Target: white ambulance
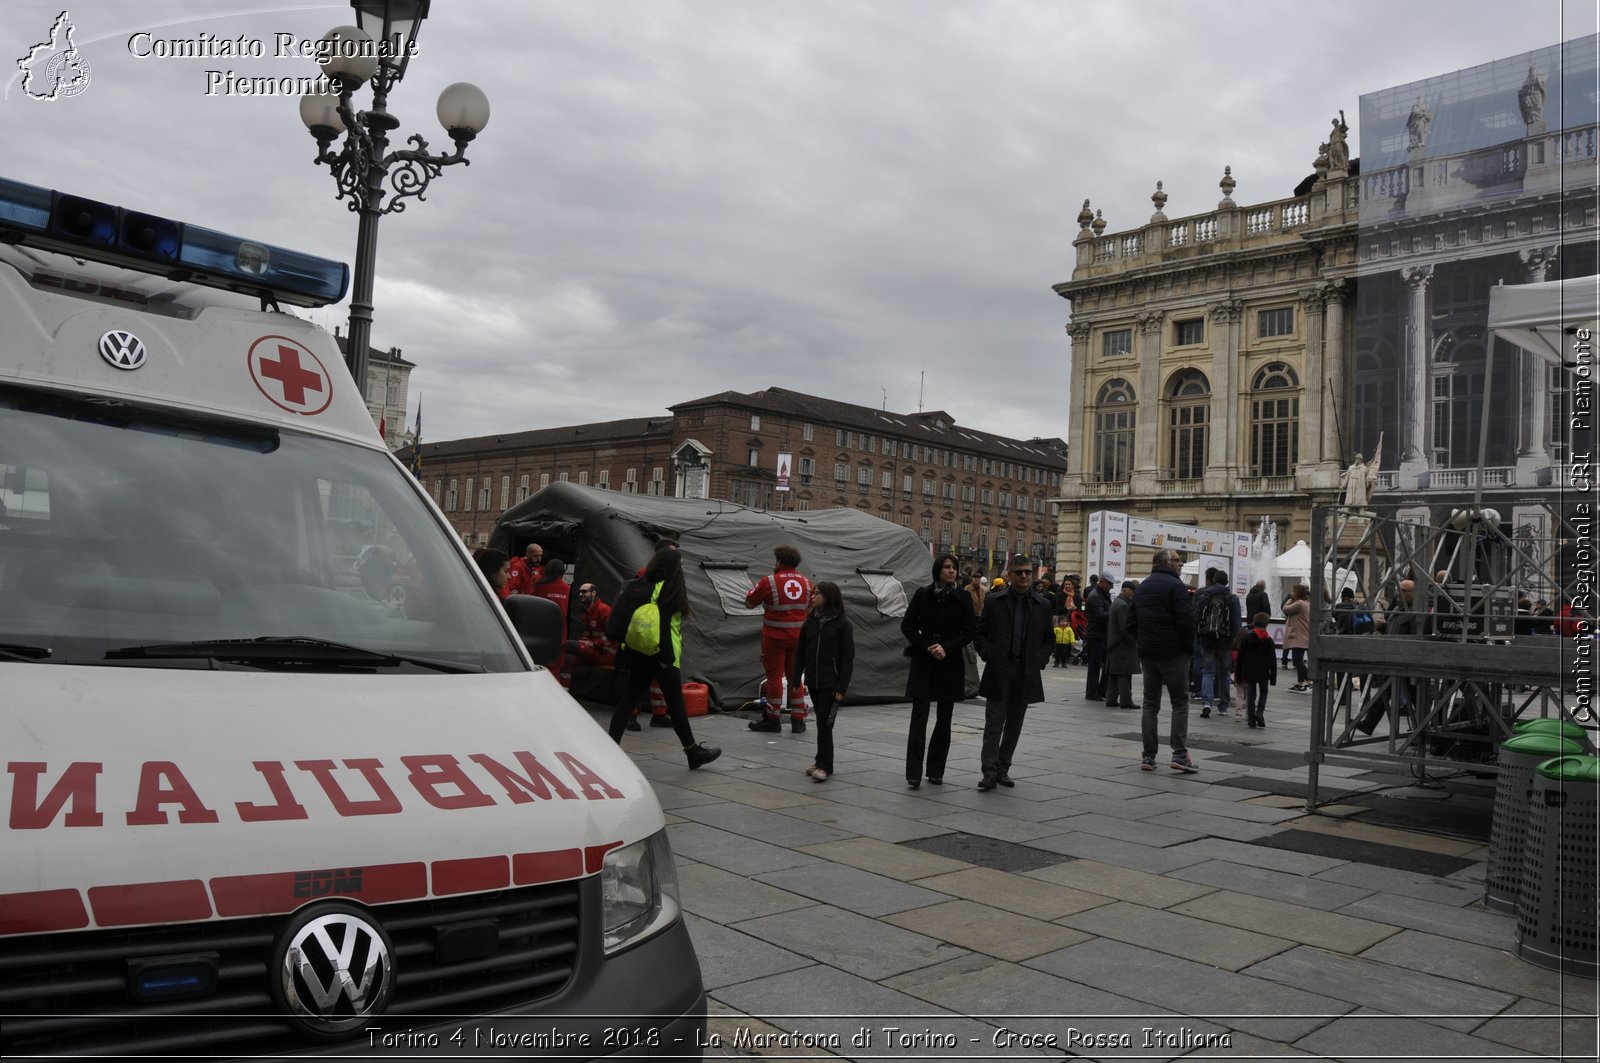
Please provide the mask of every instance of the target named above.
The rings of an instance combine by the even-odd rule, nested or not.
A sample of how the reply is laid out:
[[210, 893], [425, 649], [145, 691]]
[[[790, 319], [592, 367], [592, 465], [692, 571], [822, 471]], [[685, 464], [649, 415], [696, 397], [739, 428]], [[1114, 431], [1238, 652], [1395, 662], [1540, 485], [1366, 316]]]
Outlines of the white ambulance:
[[348, 281], [346, 266], [47, 189], [0, 180], [0, 805], [7, 816], [0, 856], [0, 1055], [27, 1056], [554, 1055], [571, 1058], [701, 1054], [706, 996], [682, 916], [662, 810], [642, 774], [543, 668], [563, 636], [551, 603], [519, 596], [501, 607], [420, 483], [386, 450], [329, 334], [277, 307], [336, 303]]

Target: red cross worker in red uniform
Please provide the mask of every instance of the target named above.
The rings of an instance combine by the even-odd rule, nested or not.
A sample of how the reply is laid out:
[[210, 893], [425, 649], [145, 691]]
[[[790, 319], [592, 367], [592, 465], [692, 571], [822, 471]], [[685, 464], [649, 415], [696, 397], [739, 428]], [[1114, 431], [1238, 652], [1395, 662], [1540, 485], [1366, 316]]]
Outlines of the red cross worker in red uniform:
[[[744, 599], [747, 607], [762, 607], [763, 615], [760, 654], [766, 681], [762, 700], [763, 717], [748, 726], [754, 731], [781, 732], [781, 700], [784, 677], [794, 674], [794, 659], [802, 628], [809, 612], [813, 586], [797, 569], [802, 557], [793, 545], [781, 544], [774, 548], [775, 571], [757, 582]], [[794, 683], [788, 688], [787, 703], [792, 733], [804, 732], [807, 713], [804, 687]]]

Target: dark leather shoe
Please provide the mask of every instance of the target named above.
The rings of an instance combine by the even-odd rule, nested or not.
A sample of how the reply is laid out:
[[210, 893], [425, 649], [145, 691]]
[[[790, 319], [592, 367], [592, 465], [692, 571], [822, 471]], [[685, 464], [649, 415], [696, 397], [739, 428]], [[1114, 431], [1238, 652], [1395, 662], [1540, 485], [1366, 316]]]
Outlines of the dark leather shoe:
[[1000, 786], [1011, 788], [1015, 787], [1015, 783], [1006, 772], [999, 773], [996, 780]]
[[997, 775], [986, 773], [982, 776], [977, 788], [981, 791], [988, 791], [992, 790], [997, 786]]
[[919, 789], [921, 784], [920, 779], [910, 778], [907, 781], [908, 789], [915, 790]]
[[776, 717], [765, 717], [748, 723], [749, 730], [758, 732], [781, 733], [782, 727], [780, 720]]
[[673, 725], [671, 718], [668, 714], [663, 713], [651, 715], [650, 726], [656, 728], [671, 728]]
[[806, 721], [802, 718], [791, 718], [791, 733], [797, 734], [806, 732]]
[[938, 786], [943, 784], [942, 776], [935, 776], [931, 775], [927, 777], [927, 780], [930, 784]]
[[702, 744], [696, 744], [685, 751], [690, 770], [697, 769], [718, 759], [723, 751], [719, 748], [706, 746]]
[[641, 725], [638, 723], [637, 718], [630, 717], [625, 725], [625, 730], [636, 732], [641, 730]]

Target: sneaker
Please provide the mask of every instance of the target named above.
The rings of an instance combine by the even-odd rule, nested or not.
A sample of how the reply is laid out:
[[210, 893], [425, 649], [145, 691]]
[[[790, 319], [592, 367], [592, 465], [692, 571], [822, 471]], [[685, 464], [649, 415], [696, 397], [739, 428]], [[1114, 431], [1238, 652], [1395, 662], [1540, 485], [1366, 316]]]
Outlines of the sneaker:
[[1203, 705], [1200, 715], [1201, 719], [1210, 718], [1212, 712], [1212, 706], [1208, 703]]
[[1311, 690], [1311, 684], [1307, 684], [1305, 685], [1291, 688], [1291, 692], [1302, 694], [1309, 694]]
[[1152, 755], [1142, 757], [1140, 766], [1142, 771], [1155, 771], [1155, 759]]
[[791, 718], [791, 733], [797, 734], [806, 732], [806, 721], [802, 718]]
[[774, 716], [765, 716], [748, 724], [749, 730], [759, 732], [780, 733], [782, 729], [780, 720]]
[[641, 727], [636, 718], [630, 717], [625, 725], [625, 730], [633, 732], [637, 732], [641, 730]]
[[819, 782], [825, 781], [829, 778], [830, 774], [827, 770], [818, 766], [814, 766], [806, 772], [814, 781]]
[[1187, 774], [1197, 773], [1199, 769], [1188, 754], [1174, 754], [1169, 766], [1174, 770]]
[[723, 751], [719, 748], [706, 746], [702, 743], [698, 743], [685, 751], [689, 768], [692, 770], [697, 769], [718, 759]]
[[650, 726], [654, 728], [670, 728], [673, 726], [671, 718], [668, 714], [663, 713], [652, 715], [650, 721]]

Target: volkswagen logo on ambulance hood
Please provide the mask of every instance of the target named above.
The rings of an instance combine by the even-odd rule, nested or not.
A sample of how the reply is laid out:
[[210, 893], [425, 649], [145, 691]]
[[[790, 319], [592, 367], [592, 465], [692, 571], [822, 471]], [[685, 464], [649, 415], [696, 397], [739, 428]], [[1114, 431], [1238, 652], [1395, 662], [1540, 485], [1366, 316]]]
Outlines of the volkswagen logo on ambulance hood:
[[139, 368], [145, 363], [147, 355], [146, 348], [140, 339], [131, 332], [123, 330], [112, 330], [105, 333], [101, 338], [98, 345], [101, 356], [111, 365], [122, 370], [134, 370]]
[[353, 905], [337, 904], [311, 907], [292, 920], [280, 938], [275, 953], [278, 959], [272, 977], [273, 991], [286, 1016], [307, 1034], [326, 1039], [342, 1038], [357, 1032], [383, 1011], [395, 982], [394, 952], [386, 932], [370, 915]]

